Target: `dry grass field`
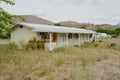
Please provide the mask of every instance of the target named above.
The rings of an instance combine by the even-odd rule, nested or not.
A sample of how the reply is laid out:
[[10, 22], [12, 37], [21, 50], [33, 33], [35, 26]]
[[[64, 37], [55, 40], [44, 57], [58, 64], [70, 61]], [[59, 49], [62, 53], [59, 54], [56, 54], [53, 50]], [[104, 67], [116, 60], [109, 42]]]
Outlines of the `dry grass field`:
[[[0, 46], [0, 80], [120, 80], [120, 39], [106, 39], [99, 42], [91, 43], [87, 43], [84, 45], [80, 47], [64, 47], [66, 48], [61, 47], [56, 49], [52, 52], [45, 52], [42, 50], [32, 50], [30, 49], [18, 50], [12, 45]], [[115, 43], [117, 45], [115, 46], [111, 47], [111, 43]]]

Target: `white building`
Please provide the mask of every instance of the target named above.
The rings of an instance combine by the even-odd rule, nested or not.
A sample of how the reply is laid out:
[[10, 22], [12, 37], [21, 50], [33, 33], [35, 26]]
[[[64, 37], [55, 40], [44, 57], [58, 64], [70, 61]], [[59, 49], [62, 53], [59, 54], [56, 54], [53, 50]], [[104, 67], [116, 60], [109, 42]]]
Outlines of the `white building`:
[[36, 38], [37, 41], [44, 43], [45, 49], [48, 50], [52, 50], [57, 47], [62, 46], [68, 46], [79, 45], [79, 46], [85, 42], [88, 42], [92, 40], [92, 35], [96, 33], [96, 32], [89, 30], [77, 28], [72, 28], [60, 26], [59, 28], [59, 26], [43, 25], [39, 24], [23, 23], [18, 23], [17, 25], [12, 28], [11, 37], [11, 42], [17, 43], [16, 44], [20, 47], [21, 43], [20, 42], [28, 43], [31, 39]]

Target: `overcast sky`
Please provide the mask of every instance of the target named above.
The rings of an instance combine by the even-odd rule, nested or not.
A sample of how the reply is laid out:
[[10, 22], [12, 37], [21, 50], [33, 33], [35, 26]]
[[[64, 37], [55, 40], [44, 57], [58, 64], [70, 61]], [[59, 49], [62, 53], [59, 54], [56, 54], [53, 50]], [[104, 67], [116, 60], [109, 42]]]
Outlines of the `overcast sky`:
[[55, 22], [64, 21], [76, 21], [82, 23], [105, 23], [116, 24], [120, 22], [120, 0], [15, 0], [15, 3], [17, 3], [13, 6], [6, 5], [3, 3], [2, 2], [2, 7], [9, 12], [15, 14], [30, 14], [40, 16], [42, 18], [50, 20]]

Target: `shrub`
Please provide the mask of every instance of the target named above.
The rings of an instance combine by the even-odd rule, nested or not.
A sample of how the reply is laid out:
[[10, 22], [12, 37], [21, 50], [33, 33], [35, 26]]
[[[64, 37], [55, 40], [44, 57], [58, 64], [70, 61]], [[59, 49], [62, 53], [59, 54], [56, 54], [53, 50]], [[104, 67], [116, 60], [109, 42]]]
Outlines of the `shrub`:
[[55, 65], [59, 67], [60, 66], [64, 64], [64, 59], [60, 57], [57, 57], [55, 61]]
[[28, 48], [35, 49], [43, 49], [44, 47], [44, 43], [40, 42], [41, 41], [36, 41], [36, 39], [34, 38], [31, 40], [30, 40], [27, 46]]
[[87, 42], [85, 43], [80, 47], [85, 48], [89, 48], [92, 47], [90, 48], [97, 47], [99, 46], [99, 43], [95, 42], [96, 43], [91, 42]]
[[12, 49], [17, 49], [17, 45], [14, 43], [9, 43], [9, 48]]
[[105, 33], [112, 35], [113, 34], [117, 34], [117, 31], [113, 30], [105, 29], [97, 29], [96, 32]]
[[102, 40], [99, 40], [99, 42], [102, 42]]
[[63, 47], [59, 47], [57, 48], [56, 48], [52, 51], [56, 53], [64, 52], [65, 48]]
[[54, 26], [63, 26], [59, 23], [55, 23]]
[[99, 45], [100, 44], [96, 43], [95, 42], [94, 47], [98, 47]]
[[82, 46], [87, 48], [91, 46], [89, 45], [93, 45], [91, 43], [87, 42], [82, 45]]
[[21, 49], [26, 50], [27, 49], [27, 45], [29, 45], [23, 41], [18, 42], [20, 43], [21, 47]]

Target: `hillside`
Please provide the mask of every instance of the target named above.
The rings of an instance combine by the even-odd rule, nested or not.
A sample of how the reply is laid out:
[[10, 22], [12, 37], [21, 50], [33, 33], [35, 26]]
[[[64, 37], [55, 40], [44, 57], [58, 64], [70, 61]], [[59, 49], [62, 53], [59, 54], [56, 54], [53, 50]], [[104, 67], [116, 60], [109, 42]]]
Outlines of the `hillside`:
[[62, 25], [62, 26], [75, 27], [88, 29], [92, 30], [101, 29], [114, 29], [115, 28], [114, 25], [106, 24], [95, 25], [90, 23], [81, 23], [73, 21], [63, 21], [58, 23]]
[[118, 25], [115, 25], [116, 28], [120, 28], [120, 23], [116, 24]]
[[[63, 26], [72, 27], [83, 28], [92, 30], [101, 29], [114, 29], [115, 27], [113, 25], [107, 24], [96, 25], [89, 23], [81, 23], [74, 21], [62, 21], [57, 23], [61, 24]], [[52, 25], [56, 24], [54, 22], [44, 19], [41, 18], [33, 15], [20, 15], [26, 20], [24, 21], [17, 19], [15, 19], [15, 22], [23, 22], [32, 23], [41, 24]]]
[[102, 24], [100, 25], [96, 25], [96, 29], [108, 29], [112, 30], [115, 29], [114, 25], [106, 24]]
[[81, 24], [77, 22], [73, 21], [61, 21], [63, 22], [59, 22], [62, 26], [66, 26], [73, 27], [81, 26]]
[[54, 22], [48, 21], [50, 20], [43, 19], [39, 17], [32, 15], [20, 15], [26, 20], [24, 21], [17, 19], [15, 19], [15, 22], [25, 22], [30, 23], [43, 24], [50, 25], [54, 25]]
[[86, 23], [81, 23], [73, 21], [61, 21], [63, 22], [58, 22], [63, 26], [74, 27], [79, 28], [83, 28], [88, 29], [95, 30], [95, 28], [94, 24]]

